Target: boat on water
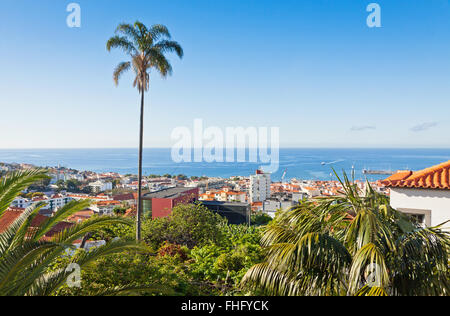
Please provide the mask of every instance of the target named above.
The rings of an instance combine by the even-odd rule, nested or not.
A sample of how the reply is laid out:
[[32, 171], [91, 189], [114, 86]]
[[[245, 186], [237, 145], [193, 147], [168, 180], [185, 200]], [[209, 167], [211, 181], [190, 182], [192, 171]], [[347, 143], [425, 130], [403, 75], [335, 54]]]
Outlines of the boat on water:
[[363, 174], [370, 175], [392, 175], [396, 173], [393, 171], [381, 170], [377, 170], [363, 169]]

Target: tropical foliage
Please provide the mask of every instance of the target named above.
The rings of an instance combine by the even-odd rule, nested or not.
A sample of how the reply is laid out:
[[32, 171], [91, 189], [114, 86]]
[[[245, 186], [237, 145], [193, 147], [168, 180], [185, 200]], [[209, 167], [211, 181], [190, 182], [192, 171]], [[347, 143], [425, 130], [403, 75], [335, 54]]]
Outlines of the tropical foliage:
[[[228, 225], [223, 218], [196, 204], [176, 206], [170, 218], [144, 221], [143, 236], [147, 246], [134, 243], [135, 228], [128, 219], [112, 217], [95, 217], [81, 224], [74, 225], [59, 234], [49, 237], [48, 233], [69, 216], [88, 206], [89, 202], [71, 202], [37, 226], [32, 224], [43, 205], [38, 203], [27, 209], [0, 235], [0, 295], [107, 295], [129, 293], [143, 295], [244, 295], [252, 294], [281, 295], [352, 295], [364, 296], [399, 295], [405, 296], [422, 295], [450, 295], [449, 255], [450, 235], [439, 227], [423, 228], [405, 215], [391, 208], [387, 197], [374, 191], [367, 182], [364, 191], [344, 175], [342, 194], [337, 197], [306, 200], [293, 209], [278, 212], [277, 217], [266, 226], [244, 226]], [[0, 220], [16, 196], [31, 184], [46, 178], [44, 171], [26, 171], [5, 176], [0, 182]], [[107, 241], [106, 245], [87, 251], [73, 248], [73, 242], [86, 236]], [[69, 287], [66, 281], [72, 271], [67, 269], [74, 262], [81, 267], [82, 287]]]
[[163, 242], [167, 242], [192, 248], [196, 246], [202, 246], [206, 244], [216, 243], [220, 241], [223, 233], [221, 227], [226, 225], [226, 221], [220, 216], [210, 211], [204, 206], [196, 204], [182, 204], [175, 207], [169, 217], [165, 218], [159, 218], [152, 220], [147, 220], [143, 225], [143, 240], [156, 250], [161, 246]]
[[222, 234], [222, 240], [218, 243], [206, 245], [202, 247], [196, 247], [191, 251], [192, 261], [189, 269], [194, 280], [198, 280], [210, 283], [213, 288], [219, 293], [223, 295], [240, 295], [249, 293], [249, 289], [245, 287], [240, 287], [240, 282], [248, 269], [262, 260], [262, 249], [260, 245], [260, 240], [261, 236], [259, 228], [240, 225], [231, 225], [227, 226], [223, 226]]
[[272, 217], [267, 214], [263, 212], [258, 212], [252, 215], [251, 216], [251, 224], [254, 225], [259, 226], [263, 226], [268, 224], [272, 221]]
[[243, 283], [270, 295], [384, 295], [403, 296], [426, 295], [450, 295], [449, 255], [450, 235], [439, 227], [429, 228], [420, 227], [405, 215], [391, 208], [387, 197], [374, 191], [367, 182], [365, 190], [361, 189], [345, 175], [342, 184], [344, 189], [341, 196], [329, 198], [322, 198], [306, 201], [294, 209], [282, 212], [265, 230], [262, 241], [266, 254], [264, 261], [252, 267], [244, 277]]
[[[42, 296], [55, 294], [65, 283], [72, 270], [66, 268], [71, 264], [77, 264], [82, 268], [98, 259], [125, 251], [143, 250], [143, 247], [133, 242], [119, 241], [111, 242], [104, 246], [93, 249], [88, 252], [80, 250], [77, 257], [73, 257], [69, 255], [75, 241], [82, 239], [87, 234], [95, 231], [100, 228], [114, 224], [130, 225], [129, 221], [122, 218], [105, 217], [92, 219], [81, 224], [74, 225], [52, 237], [46, 236], [54, 227], [75, 213], [89, 206], [90, 201], [71, 202], [57, 211], [54, 216], [46, 219], [36, 227], [31, 225], [44, 204], [40, 203], [35, 204], [23, 211], [6, 230], [0, 233], [0, 295], [19, 296]], [[12, 201], [25, 189], [32, 184], [47, 178], [44, 171], [32, 170], [9, 174], [0, 180], [0, 220], [4, 215]], [[67, 265], [56, 269], [49, 269], [62, 257], [67, 257]], [[121, 290], [109, 288], [110, 291]]]
[[[109, 288], [122, 287], [136, 282], [148, 288], [138, 293], [142, 295], [229, 295], [248, 294], [248, 289], [239, 287], [240, 281], [247, 270], [262, 259], [262, 254], [260, 244], [260, 228], [243, 226], [227, 225], [224, 219], [200, 205], [176, 205], [171, 217], [166, 219], [146, 220], [143, 224], [143, 238], [149, 247], [155, 250], [156, 256], [143, 253], [122, 253], [111, 258], [98, 260], [88, 267], [82, 270], [82, 277], [86, 282], [82, 288], [73, 288], [65, 287], [57, 294], [64, 295], [90, 295]], [[125, 230], [118, 225], [112, 225], [105, 231], [108, 240], [114, 238], [116, 233], [123, 240], [134, 236], [134, 230]], [[66, 265], [63, 259], [61, 264]]]

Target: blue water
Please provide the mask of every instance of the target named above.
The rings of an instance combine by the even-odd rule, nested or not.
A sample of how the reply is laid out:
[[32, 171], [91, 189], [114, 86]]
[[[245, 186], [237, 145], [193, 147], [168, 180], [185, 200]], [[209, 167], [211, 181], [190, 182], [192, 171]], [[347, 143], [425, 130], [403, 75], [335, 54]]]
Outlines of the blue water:
[[[350, 174], [354, 165], [356, 179], [366, 179], [362, 172], [363, 168], [378, 170], [420, 170], [450, 160], [450, 149], [280, 149], [280, 166], [278, 172], [271, 177], [276, 180], [281, 179], [283, 171], [287, 169], [286, 179], [296, 178], [305, 179], [330, 180], [333, 167], [339, 172], [345, 171]], [[138, 152], [134, 149], [64, 149], [10, 150], [0, 149], [0, 162], [30, 163], [39, 166], [55, 166], [59, 165], [79, 170], [88, 170], [98, 172], [117, 172], [123, 174], [137, 174], [137, 166]], [[185, 163], [177, 164], [172, 161], [170, 149], [145, 149], [143, 166], [145, 175], [156, 174], [184, 174], [188, 176], [202, 176], [219, 177], [246, 176], [253, 173], [262, 164], [254, 163]], [[386, 176], [368, 176], [369, 180], [374, 180], [386, 178]], [[321, 162], [332, 163], [324, 166]]]

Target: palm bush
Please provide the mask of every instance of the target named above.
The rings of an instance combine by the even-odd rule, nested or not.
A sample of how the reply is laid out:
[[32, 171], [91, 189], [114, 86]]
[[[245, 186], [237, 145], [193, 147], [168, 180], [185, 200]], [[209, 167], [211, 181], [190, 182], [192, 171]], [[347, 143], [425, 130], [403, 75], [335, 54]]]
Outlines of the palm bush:
[[449, 255], [450, 239], [449, 233], [439, 227], [429, 228], [420, 227], [405, 215], [391, 208], [387, 197], [374, 191], [370, 184], [366, 182], [366, 189], [362, 190], [344, 174], [344, 178], [341, 182], [343, 189], [340, 196], [328, 198], [319, 198], [306, 201], [294, 209], [282, 212], [265, 230], [262, 240], [266, 256], [263, 262], [252, 267], [245, 275], [242, 283], [269, 295], [348, 295], [381, 296], [450, 295]]
[[[121, 218], [101, 217], [86, 221], [80, 224], [74, 225], [50, 238], [44, 238], [56, 225], [75, 213], [89, 206], [90, 201], [74, 202], [67, 204], [52, 217], [45, 220], [37, 227], [31, 227], [31, 223], [45, 204], [41, 203], [35, 204], [26, 209], [17, 218], [4, 232], [0, 233], [0, 296], [44, 296], [54, 294], [59, 288], [65, 284], [68, 277], [72, 271], [65, 269], [58, 269], [52, 272], [51, 265], [62, 256], [67, 256], [68, 251], [73, 247], [73, 242], [82, 238], [88, 233], [94, 232], [98, 229], [113, 224], [133, 225], [128, 220]], [[30, 185], [47, 177], [43, 171], [34, 170], [12, 173], [2, 178], [0, 182], [0, 220], [5, 213], [14, 198]], [[122, 241], [118, 240], [84, 253], [70, 260], [68, 264], [77, 263], [81, 268], [99, 258], [129, 250], [142, 250], [142, 246], [132, 242]], [[112, 292], [123, 289], [108, 289]]]

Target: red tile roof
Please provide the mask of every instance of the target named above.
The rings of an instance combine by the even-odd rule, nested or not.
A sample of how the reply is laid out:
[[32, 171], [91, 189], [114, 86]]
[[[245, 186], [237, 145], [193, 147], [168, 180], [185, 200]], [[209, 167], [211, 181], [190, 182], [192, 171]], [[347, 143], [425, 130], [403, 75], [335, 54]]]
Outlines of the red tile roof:
[[[23, 213], [24, 209], [14, 208], [10, 208], [6, 210], [0, 218], [0, 233], [2, 233]], [[51, 237], [60, 232], [68, 228], [74, 224], [70, 223], [64, 222], [60, 222], [53, 226], [52, 228], [44, 237]], [[37, 214], [33, 219], [30, 226], [32, 228], [36, 228], [38, 227], [49, 218], [40, 214]]]
[[138, 195], [137, 193], [129, 193], [127, 194], [123, 194], [114, 196], [113, 199], [117, 201], [135, 200], [137, 199]]
[[90, 218], [94, 215], [94, 211], [89, 209], [88, 209], [78, 212], [67, 218], [67, 221], [72, 222], [84, 221]]
[[450, 161], [448, 161], [439, 165], [416, 172], [408, 171], [400, 171], [392, 176], [385, 180], [380, 182], [388, 187], [407, 188], [432, 189], [450, 189]]
[[[0, 218], [0, 233], [3, 233], [24, 211], [24, 209], [16, 208], [8, 208], [10, 209], [6, 210]], [[44, 221], [48, 219], [49, 218], [40, 214], [37, 214], [33, 219], [31, 223], [30, 227], [39, 227]]]
[[24, 209], [18, 210], [20, 209], [16, 208], [13, 210], [6, 210], [0, 218], [0, 233], [3, 233], [20, 215], [23, 211]]

